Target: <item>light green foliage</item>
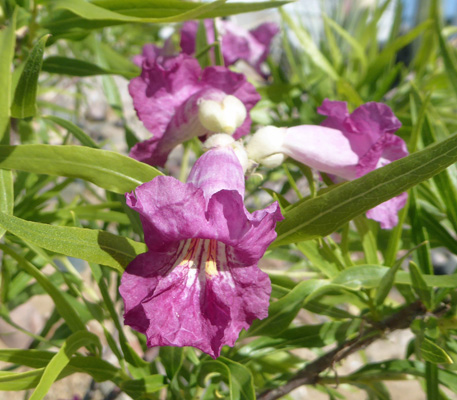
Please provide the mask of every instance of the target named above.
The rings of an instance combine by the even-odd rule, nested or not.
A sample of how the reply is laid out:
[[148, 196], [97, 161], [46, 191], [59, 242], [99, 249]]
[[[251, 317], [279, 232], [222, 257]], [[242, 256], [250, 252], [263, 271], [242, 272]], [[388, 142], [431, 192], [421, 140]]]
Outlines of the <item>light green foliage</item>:
[[[80, 372], [108, 385], [134, 399], [237, 400], [286, 398], [293, 383], [311, 385], [332, 399], [343, 398], [342, 387], [365, 392], [368, 399], [390, 400], [390, 381], [418, 380], [428, 400], [447, 399], [443, 388], [457, 394], [457, 378], [454, 363], [457, 358], [457, 274], [436, 275], [436, 256], [457, 256], [457, 119], [457, 52], [452, 38], [457, 28], [444, 25], [439, 0], [429, 0], [411, 29], [403, 31], [401, 2], [397, 0], [391, 26], [384, 43], [379, 42], [380, 23], [393, 1], [378, 1], [375, 8], [352, 6], [349, 12], [322, 0], [322, 29], [317, 31], [290, 8], [277, 11], [283, 32], [276, 40], [276, 50], [267, 60], [270, 76], [249, 78], [263, 98], [251, 113], [255, 127], [268, 124], [283, 127], [322, 123], [316, 110], [325, 98], [347, 102], [350, 111], [371, 100], [388, 104], [403, 124], [396, 134], [406, 141], [410, 155], [349, 182], [334, 184], [332, 178], [290, 159], [277, 169], [260, 168], [246, 180], [246, 204], [250, 211], [264, 207], [271, 199], [279, 202], [284, 219], [277, 224], [277, 235], [260, 266], [271, 276], [272, 292], [267, 319], [255, 320], [230, 349], [227, 345], [216, 360], [194, 348], [162, 347], [148, 351], [144, 336], [123, 325], [123, 304], [117, 289], [123, 271], [136, 256], [147, 251], [139, 215], [126, 205], [124, 194], [157, 177], [168, 174], [185, 180], [194, 159], [203, 153], [197, 138], [184, 144], [182, 166], [157, 169], [126, 156], [143, 135], [126, 102], [126, 82], [142, 73], [133, 60], [147, 42], [162, 47], [161, 27], [174, 27], [171, 39], [178, 51], [180, 22], [199, 19], [195, 53], [201, 66], [223, 65], [223, 41], [213, 20], [219, 42], [208, 43], [204, 19], [278, 8], [290, 1], [252, 1], [112, 0], [0, 1], [0, 317], [12, 332], [22, 332], [31, 340], [20, 349], [0, 349], [0, 391], [28, 391], [25, 398], [37, 400], [53, 396], [53, 382]], [[410, 331], [415, 336], [388, 361], [369, 347], [359, 354], [365, 365], [349, 374], [335, 373], [335, 367], [376, 340], [381, 348], [392, 331]], [[410, 197], [394, 230], [384, 230], [363, 214], [368, 210], [407, 190]], [[35, 296], [47, 296], [53, 303], [39, 332], [30, 332], [16, 320], [19, 306], [34, 304]], [[102, 123], [92, 116], [94, 93], [105, 95]], [[241, 64], [229, 67], [239, 73]]]

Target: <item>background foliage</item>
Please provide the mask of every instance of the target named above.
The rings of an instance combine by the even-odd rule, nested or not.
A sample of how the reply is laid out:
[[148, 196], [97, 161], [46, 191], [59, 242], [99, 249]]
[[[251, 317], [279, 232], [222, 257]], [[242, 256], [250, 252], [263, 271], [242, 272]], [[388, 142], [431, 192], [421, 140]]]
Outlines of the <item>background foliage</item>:
[[[186, 178], [189, 154], [201, 152], [194, 142], [186, 144], [182, 164], [160, 171], [125, 156], [138, 139], [124, 108], [122, 79], [134, 78], [140, 71], [131, 60], [147, 42], [161, 43], [160, 27], [192, 19], [212, 18], [279, 7], [287, 1], [236, 3], [223, 0], [201, 3], [173, 0], [93, 1], [1, 0], [0, 15], [0, 183], [1, 319], [13, 329], [27, 334], [32, 340], [21, 349], [0, 349], [0, 391], [26, 391], [32, 400], [43, 399], [55, 381], [81, 371], [97, 382], [112, 381], [111, 399], [123, 392], [135, 399], [214, 399], [274, 399], [301, 385], [312, 384], [331, 399], [344, 398], [341, 389], [349, 387], [364, 391], [369, 399], [390, 399], [387, 381], [418, 379], [428, 399], [456, 398], [457, 377], [453, 363], [457, 356], [456, 274], [437, 275], [436, 254], [456, 255], [457, 204], [456, 200], [457, 122], [457, 61], [452, 39], [457, 28], [443, 25], [439, 0], [431, 1], [424, 20], [408, 32], [402, 32], [400, 1], [386, 42], [378, 43], [378, 23], [391, 1], [380, 2], [376, 8], [355, 7], [346, 15], [338, 7], [323, 15], [323, 32], [318, 38], [297, 18], [280, 9], [283, 32], [278, 57], [269, 57], [270, 79], [256, 84], [263, 98], [252, 114], [254, 124], [285, 126], [320, 123], [316, 110], [325, 98], [347, 101], [351, 109], [369, 101], [387, 102], [404, 124], [398, 134], [407, 141], [411, 155], [354, 181], [325, 189], [308, 168], [295, 163], [248, 178], [247, 205], [255, 209], [274, 199], [279, 201], [286, 219], [277, 226], [278, 237], [266, 255], [265, 263], [274, 286], [268, 318], [254, 323], [233, 348], [226, 347], [217, 361], [191, 348], [163, 348], [147, 351], [144, 337], [122, 325], [120, 297], [116, 289], [123, 269], [136, 255], [145, 251], [138, 217], [125, 206], [123, 194], [163, 173]], [[362, 368], [342, 375], [334, 371], [340, 361], [363, 348], [398, 328], [413, 333], [402, 358], [366, 363]], [[101, 83], [120, 137], [106, 139], [93, 133], [100, 126], [83, 114], [94, 76]], [[400, 224], [391, 231], [380, 230], [377, 224], [365, 218], [364, 211], [408, 189], [410, 201], [400, 214]], [[14, 310], [43, 294], [52, 298], [53, 310], [39, 333], [31, 333], [14, 322]], [[404, 60], [405, 48], [413, 55]], [[83, 269], [76, 259], [86, 260]]]

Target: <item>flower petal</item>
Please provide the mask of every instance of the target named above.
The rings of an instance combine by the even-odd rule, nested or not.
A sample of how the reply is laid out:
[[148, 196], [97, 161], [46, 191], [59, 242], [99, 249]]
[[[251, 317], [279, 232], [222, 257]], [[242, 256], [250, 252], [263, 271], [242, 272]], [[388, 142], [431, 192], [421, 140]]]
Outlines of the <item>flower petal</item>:
[[221, 100], [227, 95], [218, 89], [208, 88], [197, 91], [184, 102], [174, 109], [167, 126], [164, 134], [156, 136], [145, 141], [137, 143], [132, 149], [129, 155], [136, 160], [155, 166], [164, 166], [167, 160], [169, 153], [178, 145], [194, 137], [203, 136], [208, 135], [212, 133], [201, 124], [198, 114], [198, 105], [200, 101], [204, 99], [215, 100]]
[[155, 140], [163, 136], [177, 108], [193, 94], [202, 88], [199, 81], [201, 73], [201, 69], [196, 59], [183, 54], [178, 56], [166, 59], [163, 63], [156, 62], [149, 66], [143, 63], [143, 69], [140, 76], [132, 80], [129, 84], [129, 92], [133, 100], [133, 104], [139, 118], [148, 130], [153, 133]]
[[257, 211], [251, 214], [247, 211], [238, 192], [234, 191], [222, 190], [213, 195], [208, 203], [207, 214], [213, 237], [222, 242], [233, 247], [237, 258], [240, 265], [248, 266], [258, 262], [265, 252], [268, 246], [273, 242], [276, 237], [276, 233], [274, 229], [277, 222], [283, 219], [278, 203], [275, 202], [265, 209]]
[[[161, 254], [149, 252], [136, 259], [137, 261], [128, 266], [122, 278], [120, 289], [121, 294], [126, 301], [125, 323], [146, 334], [148, 346], [194, 346], [214, 357], [218, 357], [224, 344], [233, 346], [242, 328], [247, 329], [255, 318], [266, 318], [268, 311], [268, 303], [271, 287], [268, 276], [253, 265], [240, 269], [235, 261], [232, 250], [223, 244], [215, 241], [199, 241], [199, 239], [185, 242], [178, 252], [178, 258], [166, 260]], [[208, 271], [205, 266], [208, 262], [210, 254], [216, 257], [209, 262], [216, 263], [217, 269]], [[141, 295], [131, 294], [132, 290], [137, 290]], [[213, 246], [211, 252], [208, 246]]]
[[405, 192], [385, 202], [380, 204], [374, 208], [367, 211], [366, 214], [367, 218], [380, 222], [381, 228], [384, 229], [391, 229], [395, 227], [398, 223], [398, 211], [402, 209], [405, 205], [408, 197], [407, 193]]
[[189, 183], [185, 184], [172, 177], [159, 176], [135, 189], [135, 192], [126, 194], [126, 201], [128, 206], [139, 213], [143, 227], [146, 243], [149, 250], [166, 251], [170, 244], [189, 238], [201, 237], [202, 231], [206, 233], [208, 224], [205, 214], [205, 201], [202, 190]]
[[342, 177], [349, 180], [355, 178], [356, 169], [359, 159], [358, 155], [353, 150], [350, 141], [342, 131], [319, 126], [307, 125], [292, 127], [287, 129], [283, 144], [280, 151], [294, 159], [317, 170]]
[[409, 154], [404, 140], [393, 134], [387, 133], [380, 139], [361, 157], [357, 166], [357, 171], [356, 176], [359, 177], [364, 175], [391, 162], [404, 157]]
[[195, 163], [186, 181], [192, 183], [203, 191], [207, 203], [215, 193], [221, 190], [233, 190], [237, 191], [242, 199], [244, 197], [245, 181], [243, 169], [234, 151], [229, 147], [219, 147], [210, 150], [202, 155]]

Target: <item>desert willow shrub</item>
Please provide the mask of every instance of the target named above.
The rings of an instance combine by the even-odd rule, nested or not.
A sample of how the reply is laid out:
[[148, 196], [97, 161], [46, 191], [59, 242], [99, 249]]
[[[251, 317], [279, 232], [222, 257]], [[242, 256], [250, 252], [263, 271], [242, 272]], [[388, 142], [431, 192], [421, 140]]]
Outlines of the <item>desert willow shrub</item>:
[[[31, 399], [57, 398], [54, 382], [83, 372], [93, 380], [85, 390], [65, 395], [89, 398], [106, 381], [110, 399], [124, 393], [134, 399], [189, 399], [193, 398], [272, 399], [283, 397], [304, 384], [333, 398], [345, 396], [347, 385], [371, 398], [389, 399], [390, 381], [419, 381], [428, 400], [456, 394], [456, 275], [435, 276], [432, 259], [455, 256], [457, 220], [455, 163], [457, 159], [456, 121], [457, 70], [451, 28], [443, 26], [439, 1], [431, 1], [428, 18], [407, 32], [400, 33], [401, 11], [399, 7], [384, 43], [378, 43], [378, 24], [389, 2], [379, 2], [378, 7], [323, 8], [321, 36], [312, 34], [290, 8], [278, 9], [278, 23], [254, 21], [251, 27], [237, 27], [233, 14], [281, 7], [286, 1], [240, 3], [137, 0], [135, 4], [103, 1], [50, 2], [2, 0], [0, 6], [0, 232], [2, 333], [0, 391], [26, 391]], [[382, 348], [391, 331], [403, 331], [410, 342], [387, 360], [369, 348], [354, 369], [339, 369], [346, 359], [376, 341]], [[418, 50], [407, 65], [397, 61], [399, 50], [410, 44]], [[37, 295], [48, 299], [44, 315], [37, 308]], [[105, 98], [100, 112], [94, 99]]]

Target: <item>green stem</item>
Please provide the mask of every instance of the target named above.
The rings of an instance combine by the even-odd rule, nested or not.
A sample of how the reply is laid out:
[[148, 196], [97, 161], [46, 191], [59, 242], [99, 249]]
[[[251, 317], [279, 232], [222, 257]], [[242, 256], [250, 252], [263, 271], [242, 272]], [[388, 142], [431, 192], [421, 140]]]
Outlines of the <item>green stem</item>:
[[185, 182], [187, 178], [188, 172], [188, 168], [190, 152], [190, 145], [185, 143], [184, 147], [184, 151], [182, 159], [181, 167], [179, 176], [179, 180], [183, 182]]
[[283, 164], [283, 168], [285, 172], [289, 182], [291, 186], [297, 195], [299, 199], [302, 199], [303, 197], [298, 189], [298, 188], [286, 164]]

